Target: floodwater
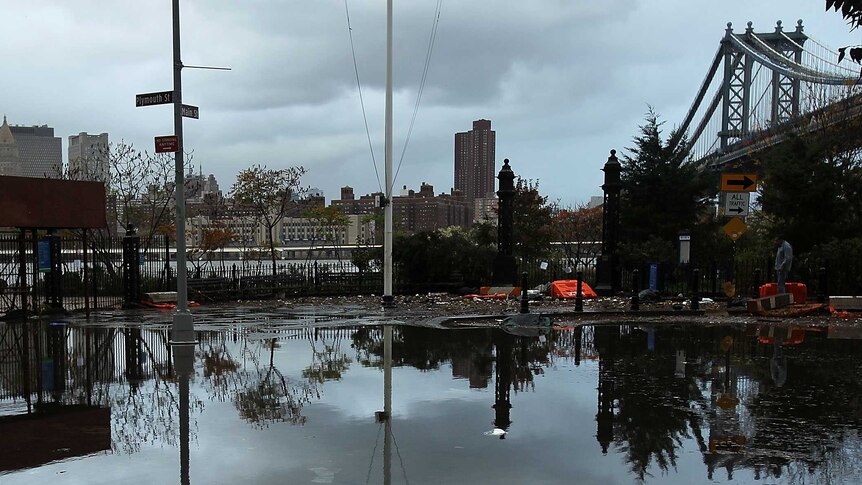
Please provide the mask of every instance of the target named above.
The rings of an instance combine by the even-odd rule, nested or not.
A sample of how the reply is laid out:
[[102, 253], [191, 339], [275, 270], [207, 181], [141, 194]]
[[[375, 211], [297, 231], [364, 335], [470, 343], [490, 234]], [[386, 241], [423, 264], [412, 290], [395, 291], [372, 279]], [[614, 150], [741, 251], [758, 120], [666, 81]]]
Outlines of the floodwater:
[[512, 333], [496, 328], [433, 329], [404, 325], [332, 326], [284, 325], [272, 318], [264, 324], [232, 323], [199, 332], [195, 348], [171, 348], [166, 325], [84, 325], [63, 323], [0, 323], [0, 482], [4, 484], [243, 484], [405, 484], [525, 484], [862, 483], [862, 384], [860, 380], [862, 331], [821, 327], [803, 329], [782, 325], [612, 325], [553, 328]]

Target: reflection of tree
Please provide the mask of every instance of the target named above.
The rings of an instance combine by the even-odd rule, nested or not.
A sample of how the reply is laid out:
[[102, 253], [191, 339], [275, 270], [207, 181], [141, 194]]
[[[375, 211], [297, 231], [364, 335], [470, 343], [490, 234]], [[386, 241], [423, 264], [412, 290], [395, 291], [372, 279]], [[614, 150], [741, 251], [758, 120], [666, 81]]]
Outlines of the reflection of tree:
[[[858, 437], [848, 432], [862, 425], [861, 385], [856, 379], [862, 367], [858, 358], [859, 342], [826, 341], [822, 333], [808, 333], [802, 345], [782, 348], [788, 362], [787, 379], [775, 382], [770, 375], [770, 359], [774, 352], [773, 344], [762, 344], [759, 349], [741, 335], [741, 328], [732, 326], [698, 327], [663, 326], [654, 330], [654, 341], [651, 347], [645, 330], [617, 326], [599, 326], [594, 328], [596, 348], [600, 354], [598, 433], [602, 442], [602, 424], [610, 421], [613, 430], [604, 437], [624, 453], [634, 475], [640, 480], [645, 479], [651, 466], [655, 465], [664, 472], [676, 466], [679, 448], [685, 440], [695, 440], [703, 455], [708, 479], [712, 480], [715, 469], [725, 468], [730, 480], [736, 468], [751, 468], [756, 479], [775, 477], [794, 483], [841, 483], [857, 473], [858, 458], [851, 452], [860, 445]], [[674, 356], [678, 350], [685, 350], [688, 362], [683, 373], [674, 372]], [[711, 439], [708, 445], [703, 438], [707, 433]], [[753, 348], [759, 355], [751, 356]]]
[[[251, 342], [234, 332], [232, 340], [240, 342], [239, 359], [233, 356], [225, 334], [214, 333], [203, 339], [200, 355], [204, 368], [205, 386], [211, 398], [224, 402], [229, 399], [237, 409], [241, 417], [255, 426], [264, 427], [273, 422], [286, 422], [292, 424], [304, 424], [307, 418], [302, 415], [302, 408], [313, 399], [319, 399], [318, 383], [312, 379], [303, 382], [286, 377], [275, 365], [275, 350], [280, 346], [276, 338]], [[268, 362], [262, 362], [266, 351], [269, 355]]]
[[[239, 389], [233, 396], [232, 400], [241, 417], [256, 426], [267, 426], [272, 422], [286, 422], [292, 424], [304, 424], [307, 418], [301, 414], [303, 406], [313, 398], [318, 400], [320, 396], [316, 384], [308, 382], [297, 382], [286, 378], [274, 363], [274, 354], [278, 344], [276, 338], [261, 341], [255, 352], [247, 348], [245, 352], [254, 369], [237, 374], [239, 381]], [[260, 365], [260, 351], [264, 348], [269, 349], [269, 361], [267, 365]]]
[[640, 331], [622, 332], [620, 326], [596, 327], [596, 339], [598, 348], [607, 373], [602, 377], [612, 379], [613, 387], [599, 385], [604, 392], [612, 392], [617, 402], [613, 428], [614, 440], [620, 450], [624, 453], [634, 475], [640, 480], [644, 480], [653, 461], [663, 472], [676, 465], [678, 456], [677, 450], [682, 444], [683, 439], [695, 438], [702, 446], [701, 417], [691, 404], [706, 405], [693, 377], [674, 378], [675, 362], [659, 353], [646, 353], [646, 333]]
[[[847, 454], [848, 441], [859, 447], [858, 437], [851, 431], [862, 425], [862, 386], [858, 379], [862, 366], [858, 358], [859, 342], [832, 342], [828, 348], [811, 333], [806, 333], [806, 342], [799, 347], [786, 346], [782, 351], [787, 357], [787, 380], [780, 386], [767, 384], [748, 407], [754, 418], [756, 431], [749, 444], [750, 452], [762, 458], [759, 462], [769, 464], [763, 471], [767, 476], [780, 477], [786, 472], [791, 483], [801, 483], [813, 480], [817, 483], [840, 483], [850, 470], [858, 467], [858, 456], [851, 460]], [[804, 479], [805, 470], [812, 474], [816, 468], [820, 478], [814, 480], [813, 475]], [[768, 369], [769, 360], [763, 359], [758, 362], [759, 367]], [[835, 352], [838, 346], [847, 346], [844, 352]], [[763, 348], [772, 348], [767, 343]], [[821, 347], [816, 353], [811, 350]], [[755, 463], [744, 463], [746, 467]]]
[[232, 386], [236, 380], [235, 375], [241, 365], [233, 358], [225, 341], [221, 339], [219, 334], [211, 335], [204, 344], [203, 337], [200, 355], [203, 366], [204, 386], [208, 391], [211, 399], [215, 399], [221, 402], [225, 402], [234, 390]]
[[[115, 396], [106, 396], [109, 405], [112, 409], [112, 440], [115, 451], [131, 453], [140, 451], [141, 445], [159, 442], [173, 446], [179, 446], [179, 403], [175, 378], [171, 366], [158, 365], [157, 357], [161, 352], [150, 347], [150, 343], [143, 337], [141, 328], [127, 328], [122, 330], [124, 337], [125, 373], [127, 386], [123, 386]], [[190, 400], [190, 411], [201, 413], [205, 404], [202, 400], [193, 396]], [[152, 368], [152, 379], [145, 379], [144, 360], [149, 362]], [[161, 338], [157, 343], [165, 346], [165, 351], [169, 349], [166, 338]], [[196, 439], [195, 433], [190, 439]]]
[[[302, 376], [314, 384], [322, 384], [328, 380], [340, 380], [344, 371], [346, 371], [352, 361], [341, 349], [342, 333], [345, 330], [339, 329], [331, 330], [330, 333], [335, 335], [328, 342], [326, 338], [319, 338], [321, 333], [326, 332], [319, 329], [315, 329], [314, 336], [310, 341], [312, 352], [312, 363], [302, 371]], [[318, 348], [316, 344], [318, 340], [323, 348]]]

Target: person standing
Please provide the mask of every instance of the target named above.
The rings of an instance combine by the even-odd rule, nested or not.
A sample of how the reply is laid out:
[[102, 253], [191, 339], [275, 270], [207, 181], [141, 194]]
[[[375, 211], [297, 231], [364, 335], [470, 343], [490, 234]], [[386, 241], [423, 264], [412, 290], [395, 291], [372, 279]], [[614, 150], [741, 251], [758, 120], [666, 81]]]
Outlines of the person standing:
[[777, 293], [781, 294], [786, 292], [785, 288], [785, 284], [792, 265], [793, 255], [793, 251], [791, 245], [782, 237], [778, 237], [775, 241], [776, 252], [775, 263], [775, 269], [777, 280]]

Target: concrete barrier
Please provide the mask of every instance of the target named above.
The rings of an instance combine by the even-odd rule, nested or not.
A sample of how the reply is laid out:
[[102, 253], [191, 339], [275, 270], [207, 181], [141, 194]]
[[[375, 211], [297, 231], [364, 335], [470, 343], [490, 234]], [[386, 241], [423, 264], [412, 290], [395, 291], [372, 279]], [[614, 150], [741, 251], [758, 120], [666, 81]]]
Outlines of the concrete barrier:
[[178, 297], [177, 292], [149, 292], [143, 294], [143, 300], [153, 303], [178, 303]]
[[794, 304], [794, 297], [790, 292], [781, 294], [748, 300], [747, 308], [750, 313], [758, 313], [769, 310], [772, 310], [785, 307]]
[[830, 296], [827, 303], [836, 310], [847, 311], [862, 311], [862, 297], [854, 296]]

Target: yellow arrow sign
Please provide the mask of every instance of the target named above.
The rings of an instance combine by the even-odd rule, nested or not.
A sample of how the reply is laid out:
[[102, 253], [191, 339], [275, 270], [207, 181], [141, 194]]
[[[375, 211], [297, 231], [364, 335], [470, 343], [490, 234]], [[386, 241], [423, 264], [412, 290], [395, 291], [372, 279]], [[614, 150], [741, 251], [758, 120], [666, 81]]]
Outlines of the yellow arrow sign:
[[756, 191], [757, 179], [757, 175], [749, 173], [721, 173], [721, 190], [729, 192], [752, 192]]

